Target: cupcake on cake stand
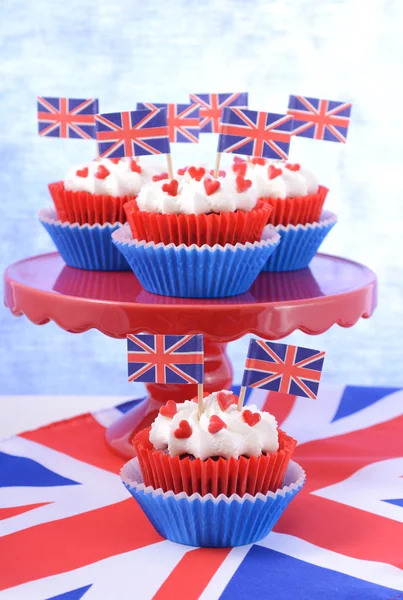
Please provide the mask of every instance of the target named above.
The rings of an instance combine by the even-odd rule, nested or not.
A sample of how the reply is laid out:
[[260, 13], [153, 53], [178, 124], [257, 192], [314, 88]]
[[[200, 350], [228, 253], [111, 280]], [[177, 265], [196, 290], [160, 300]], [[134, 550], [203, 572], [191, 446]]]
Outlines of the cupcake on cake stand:
[[[131, 333], [175, 334], [200, 333], [204, 335], [205, 357], [205, 390], [211, 392], [231, 387], [233, 372], [226, 351], [226, 344], [250, 333], [271, 340], [281, 339], [298, 329], [310, 335], [321, 334], [335, 324], [350, 328], [361, 318], [371, 317], [377, 303], [377, 284], [375, 274], [365, 266], [349, 260], [324, 254], [317, 254], [308, 268], [297, 271], [277, 273], [261, 273], [248, 292], [234, 297], [215, 299], [190, 299], [159, 296], [146, 292], [132, 272], [108, 272], [79, 270], [66, 266], [58, 253], [50, 253], [21, 260], [9, 266], [5, 273], [5, 303], [15, 316], [26, 315], [33, 323], [43, 325], [52, 320], [67, 332], [78, 333], [94, 328], [111, 337], [122, 338]], [[191, 385], [179, 385], [147, 384], [148, 398], [140, 402], [106, 430], [106, 442], [112, 451], [126, 458], [133, 456], [132, 437], [138, 430], [148, 426], [153, 420], [161, 404], [172, 398], [180, 402], [197, 394]]]

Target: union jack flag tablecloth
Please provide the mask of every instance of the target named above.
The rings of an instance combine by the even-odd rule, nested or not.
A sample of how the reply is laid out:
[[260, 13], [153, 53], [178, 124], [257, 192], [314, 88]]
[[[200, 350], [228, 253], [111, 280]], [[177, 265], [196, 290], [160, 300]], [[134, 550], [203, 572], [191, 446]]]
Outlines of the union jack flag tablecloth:
[[242, 382], [242, 386], [265, 389], [315, 399], [317, 395], [324, 360], [325, 352], [315, 350], [307, 348], [255, 339], [251, 339], [249, 345]]
[[[294, 456], [307, 472], [306, 485], [286, 510], [272, 533], [256, 545], [229, 549], [195, 549], [161, 539], [121, 483], [118, 473], [123, 461], [109, 452], [104, 441], [105, 427], [131, 407], [132, 403], [55, 424], [0, 442], [0, 557], [0, 600], [82, 599], [87, 600], [131, 598], [138, 600], [242, 600], [247, 599], [324, 600], [390, 600], [403, 597], [403, 447], [403, 390], [322, 385], [317, 402], [260, 390], [252, 390], [247, 401], [273, 412], [284, 429], [300, 441]], [[134, 404], [141, 420], [147, 410], [143, 401]]]
[[200, 105], [200, 128], [202, 133], [220, 133], [220, 125], [223, 109], [224, 107], [235, 106], [246, 108], [248, 107], [248, 93], [242, 93], [220, 94], [190, 94], [190, 100]]
[[288, 158], [292, 127], [292, 116], [246, 110], [239, 108], [224, 108], [222, 118], [217, 152], [227, 152], [267, 158], [287, 160]]
[[100, 157], [109, 158], [129, 157], [134, 156], [156, 154], [169, 154], [170, 150], [166, 111], [155, 108], [150, 110], [103, 114], [96, 115], [96, 136]]
[[143, 334], [137, 335], [129, 334], [127, 338], [128, 360], [128, 382], [135, 381], [149, 383], [184, 384], [204, 383], [204, 362], [203, 339], [202, 334], [186, 335], [159, 335]]
[[350, 123], [351, 107], [349, 103], [290, 95], [289, 100], [288, 113], [294, 118], [292, 135], [302, 136], [319, 140], [324, 140], [342, 143], [346, 142], [348, 128]]
[[97, 99], [79, 99], [46, 97], [37, 97], [38, 132], [40, 136], [45, 137], [75, 138], [82, 139], [95, 139], [96, 135], [95, 126], [95, 114], [99, 112]]
[[142, 110], [146, 109], [163, 108], [167, 109], [167, 117], [169, 136], [170, 142], [179, 143], [198, 143], [200, 130], [200, 106], [197, 104], [189, 104], [137, 103], [137, 109]]

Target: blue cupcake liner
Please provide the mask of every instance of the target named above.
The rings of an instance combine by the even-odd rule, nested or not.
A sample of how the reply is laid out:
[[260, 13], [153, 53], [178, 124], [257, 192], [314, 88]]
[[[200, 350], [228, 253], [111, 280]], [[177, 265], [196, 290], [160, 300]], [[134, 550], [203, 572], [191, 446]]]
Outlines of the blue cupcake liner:
[[55, 210], [51, 208], [41, 210], [39, 214], [40, 221], [52, 239], [56, 247], [66, 264], [72, 267], [88, 270], [111, 271], [126, 271], [131, 269], [125, 259], [112, 242], [111, 235], [122, 225], [119, 223], [102, 225], [98, 224], [93, 225], [63, 222], [57, 219]]
[[261, 271], [268, 272], [291, 271], [306, 268], [314, 257], [324, 239], [328, 233], [336, 223], [337, 219], [336, 215], [328, 211], [323, 211], [319, 222], [311, 223], [304, 225], [289, 225], [287, 226], [279, 225], [274, 228], [281, 237], [281, 243], [272, 256], [271, 255]]
[[211, 246], [205, 245], [199, 247], [195, 245], [190, 246], [158, 243], [133, 240], [129, 225], [125, 224], [113, 234], [112, 239], [122, 253], [145, 290], [159, 295], [189, 298], [218, 298], [232, 296], [244, 293], [251, 287], [265, 263], [280, 241], [280, 237], [272, 226], [266, 226], [261, 242], [220, 246], [220, 245]]
[[159, 534], [172, 541], [186, 545], [202, 547], [230, 547], [254, 543], [268, 535], [288, 505], [305, 484], [305, 472], [296, 462], [290, 461], [284, 480], [284, 486], [274, 493], [239, 496], [235, 494], [229, 497], [222, 494], [215, 498], [210, 494], [203, 496], [196, 494], [189, 496], [184, 493], [163, 492], [160, 488], [156, 490], [150, 486], [145, 487], [137, 458], [132, 458], [121, 470], [122, 482], [133, 497], [138, 503]]

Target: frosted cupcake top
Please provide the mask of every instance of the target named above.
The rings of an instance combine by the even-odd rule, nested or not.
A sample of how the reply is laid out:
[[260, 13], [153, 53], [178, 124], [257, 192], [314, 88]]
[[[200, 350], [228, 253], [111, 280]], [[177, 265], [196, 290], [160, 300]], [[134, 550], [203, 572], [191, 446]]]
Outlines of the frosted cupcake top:
[[250, 211], [255, 207], [258, 196], [257, 191], [253, 186], [252, 181], [238, 174], [233, 177], [224, 177], [225, 173], [221, 172], [221, 176], [216, 179], [203, 167], [191, 167], [178, 170], [178, 175], [174, 180], [169, 180], [166, 174], [162, 174], [158, 181], [149, 182], [142, 187], [137, 198], [137, 204], [140, 210], [154, 213], [193, 214], [201, 214], [227, 212], [232, 212], [237, 210]]
[[263, 452], [275, 452], [278, 448], [278, 438], [277, 423], [275, 417], [268, 412], [260, 411], [253, 405], [249, 405], [238, 412], [237, 405], [238, 397], [229, 391], [225, 390], [208, 395], [203, 401], [204, 410], [199, 420], [198, 413], [198, 405], [196, 401], [186, 401], [180, 404], [170, 401], [161, 409], [151, 428], [150, 435], [150, 441], [156, 449], [169, 452], [171, 456], [189, 454], [197, 458], [204, 460], [210, 457], [237, 458], [241, 456], [258, 456]]
[[257, 191], [258, 197], [271, 198], [275, 198], [298, 197], [317, 193], [318, 189], [318, 182], [312, 173], [297, 163], [291, 163], [280, 161], [272, 161], [261, 158], [252, 158], [249, 163], [237, 157], [228, 175], [233, 178], [241, 175], [252, 181], [252, 185]]
[[154, 165], [141, 165], [132, 158], [123, 158], [119, 159], [102, 159], [85, 163], [72, 167], [68, 172], [64, 181], [64, 188], [67, 190], [88, 192], [94, 194], [102, 194], [114, 196], [122, 196], [126, 195], [133, 196], [137, 195], [142, 185], [151, 180], [157, 173], [161, 172], [161, 167]]

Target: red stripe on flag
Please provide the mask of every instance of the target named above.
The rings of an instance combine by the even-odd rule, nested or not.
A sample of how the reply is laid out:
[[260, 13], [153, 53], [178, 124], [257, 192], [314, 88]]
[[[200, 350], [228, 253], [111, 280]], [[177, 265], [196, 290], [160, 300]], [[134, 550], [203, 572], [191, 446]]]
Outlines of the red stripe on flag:
[[100, 425], [89, 413], [72, 419], [55, 423], [37, 430], [21, 434], [21, 437], [44, 445], [55, 450], [62, 452], [82, 461], [114, 473], [118, 473], [126, 460], [115, 456], [107, 447], [105, 441], [105, 428]]
[[200, 596], [216, 572], [230, 552], [231, 548], [200, 548], [186, 553], [153, 597], [153, 600], [197, 600]]
[[279, 426], [283, 423], [290, 413], [295, 403], [296, 397], [285, 393], [270, 391], [268, 395], [262, 410], [269, 412], [275, 416]]
[[19, 515], [39, 507], [44, 506], [51, 503], [47, 502], [43, 502], [45, 503], [40, 503], [21, 506], [14, 507], [0, 508], [0, 521], [6, 519]]
[[[11, 587], [30, 581], [73, 570], [109, 557], [147, 546], [162, 540], [138, 505], [131, 499], [72, 517], [38, 525], [5, 537], [2, 541], [1, 560], [0, 589]], [[129, 525], [135, 523], [135, 531]]]

